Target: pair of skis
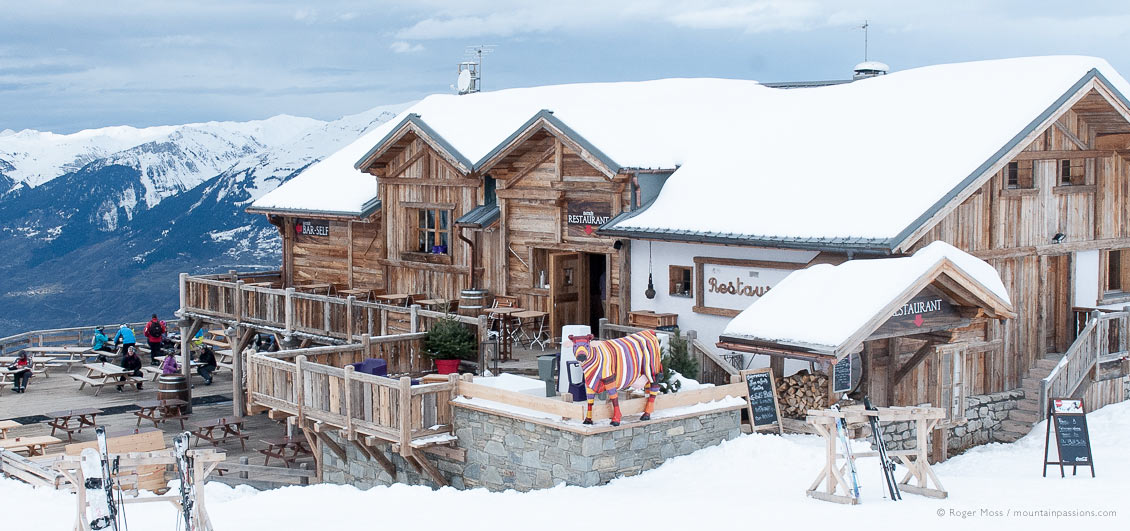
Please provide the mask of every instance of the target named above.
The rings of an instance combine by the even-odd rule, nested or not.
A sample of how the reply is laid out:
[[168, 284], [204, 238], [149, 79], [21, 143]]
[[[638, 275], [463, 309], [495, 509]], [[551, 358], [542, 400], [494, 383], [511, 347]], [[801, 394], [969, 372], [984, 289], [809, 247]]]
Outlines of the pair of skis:
[[[890, 498], [894, 502], [902, 499], [897, 480], [894, 473], [895, 467], [894, 461], [888, 456], [886, 448], [882, 438], [878, 417], [876, 416], [869, 416], [869, 421], [875, 446], [878, 450], [883, 474], [887, 485]], [[877, 411], [877, 408], [872, 405], [868, 397], [864, 397], [864, 401], [865, 409], [872, 411]]]
[[[897, 481], [894, 474], [895, 464], [888, 455], [886, 450], [877, 416], [868, 416], [874, 444], [878, 451], [883, 475], [888, 488], [889, 496], [892, 501], [902, 500]], [[854, 457], [851, 450], [847, 430], [846, 420], [840, 417], [837, 421], [837, 434], [844, 448], [844, 455], [849, 467], [850, 473], [852, 494], [855, 499], [859, 500], [860, 487]], [[865, 409], [871, 411], [877, 411], [876, 407], [871, 404], [869, 398], [864, 398]], [[839, 411], [838, 405], [833, 405], [832, 409]]]
[[91, 530], [111, 529], [113, 531], [120, 531], [120, 519], [119, 506], [115, 497], [113, 476], [117, 470], [117, 459], [110, 460], [107, 447], [105, 429], [100, 426], [96, 428], [98, 449], [88, 448], [82, 450], [80, 464], [84, 480], [83, 487], [87, 498], [86, 517]]
[[185, 432], [174, 437], [173, 443], [177, 462], [177, 476], [180, 484], [181, 514], [178, 521], [178, 530], [183, 520], [183, 531], [194, 531], [192, 515], [195, 499], [194, 484], [194, 458], [188, 455], [190, 432]]

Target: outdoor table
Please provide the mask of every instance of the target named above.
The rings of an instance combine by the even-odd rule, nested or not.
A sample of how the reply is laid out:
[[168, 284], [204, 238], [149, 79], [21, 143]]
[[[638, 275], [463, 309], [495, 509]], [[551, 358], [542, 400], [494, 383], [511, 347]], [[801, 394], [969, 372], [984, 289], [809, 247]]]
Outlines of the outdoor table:
[[354, 296], [357, 300], [368, 301], [372, 298], [372, 290], [366, 289], [355, 288], [353, 289], [337, 290], [337, 295], [345, 297]]
[[306, 441], [301, 438], [295, 437], [282, 437], [273, 439], [261, 439], [260, 441], [268, 445], [266, 449], [258, 450], [265, 455], [264, 466], [268, 464], [270, 458], [273, 457], [282, 460], [287, 468], [299, 458], [314, 455], [306, 445]]
[[40, 354], [73, 355], [81, 355], [92, 351], [92, 348], [87, 346], [38, 346], [36, 347], [26, 347], [21, 350], [28, 353], [29, 355]]
[[[55, 361], [55, 357], [46, 357], [35, 356], [29, 358], [30, 364], [30, 368], [34, 374], [43, 374], [47, 376], [46, 371], [49, 363]], [[10, 356], [0, 357], [0, 365], [4, 365], [6, 366], [16, 362], [18, 358]]]
[[233, 439], [238, 439], [242, 449], [246, 450], [245, 441], [250, 437], [242, 432], [243, 420], [238, 418], [220, 418], [215, 420], [195, 424], [197, 428], [191, 433], [197, 438], [196, 443], [197, 447], [201, 440], [206, 440], [215, 446]]
[[179, 420], [181, 425], [181, 429], [184, 429], [184, 419], [183, 408], [188, 405], [188, 402], [180, 399], [168, 399], [164, 400], [147, 400], [138, 402], [137, 405], [140, 409], [133, 413], [138, 417], [137, 426], [140, 427], [141, 421], [144, 419], [152, 421], [155, 428], [160, 423], [170, 420]]
[[200, 340], [200, 343], [203, 344], [219, 348], [230, 348], [230, 343], [226, 339], [222, 340], [218, 340], [206, 338]]
[[72, 434], [77, 431], [79, 433], [84, 426], [92, 427], [96, 427], [96, 416], [103, 413], [101, 410], [93, 408], [85, 408], [81, 409], [65, 410], [48, 413], [46, 414], [54, 419], [47, 424], [52, 427], [51, 435], [55, 434], [56, 430], [61, 430], [67, 433], [68, 441], [72, 440]]
[[[545, 347], [550, 341], [549, 333], [546, 327], [547, 312], [532, 310], [525, 310], [527, 311], [516, 312], [510, 315], [518, 321], [518, 337], [514, 340], [519, 342], [522, 337], [529, 341], [528, 348], [533, 348], [534, 344], [538, 344], [544, 352]], [[528, 323], [532, 324], [531, 329], [531, 333], [527, 334], [524, 325]]]
[[453, 311], [456, 309], [458, 301], [439, 298], [435, 299], [423, 299], [416, 302], [420, 305], [436, 311], [441, 311], [448, 312]]
[[51, 436], [34, 436], [30, 437], [18, 437], [7, 439], [0, 439], [0, 448], [15, 452], [27, 451], [28, 457], [43, 455], [48, 445], [63, 443], [61, 439]]
[[394, 306], [406, 306], [408, 301], [410, 298], [410, 294], [405, 294], [401, 293], [399, 294], [389, 294], [375, 295], [374, 298], [379, 302]]
[[[142, 381], [136, 378], [128, 377], [133, 373], [119, 366], [108, 363], [91, 363], [82, 365], [88, 370], [86, 376], [75, 375], [71, 375], [72, 378], [81, 382], [80, 387], [81, 391], [87, 384], [96, 388], [95, 397], [99, 394], [104, 386], [109, 385], [132, 385], [136, 388], [138, 384]], [[122, 376], [127, 376], [126, 380], [118, 380]]]
[[22, 424], [12, 420], [0, 420], [0, 439], [6, 439], [7, 437], [8, 430], [17, 427], [22, 426]]
[[295, 285], [293, 286], [297, 292], [313, 293], [324, 292], [325, 295], [330, 295], [332, 288], [332, 284], [326, 283], [307, 283], [309, 284]]

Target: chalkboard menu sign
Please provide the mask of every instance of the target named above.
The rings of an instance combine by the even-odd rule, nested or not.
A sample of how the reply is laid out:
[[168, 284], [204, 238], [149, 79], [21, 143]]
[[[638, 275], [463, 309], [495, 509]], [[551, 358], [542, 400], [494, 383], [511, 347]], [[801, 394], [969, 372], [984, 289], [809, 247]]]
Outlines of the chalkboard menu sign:
[[775, 423], [779, 432], [783, 433], [775, 390], [774, 380], [770, 368], [740, 371], [742, 381], [746, 384], [749, 401], [748, 411], [750, 420], [754, 430], [772, 428]]
[[[1081, 399], [1054, 398], [1049, 400], [1048, 409], [1048, 424], [1045, 442], [1044, 477], [1048, 465], [1060, 465], [1061, 477], [1065, 476], [1064, 466], [1072, 466], [1074, 476], [1079, 466], [1090, 466], [1093, 478], [1095, 474], [1083, 402]], [[1054, 424], [1059, 461], [1049, 461], [1051, 431]]]
[[854, 368], [852, 362], [852, 356], [848, 355], [841, 359], [834, 365], [833, 378], [833, 393], [841, 393], [850, 392], [852, 388], [852, 373]]

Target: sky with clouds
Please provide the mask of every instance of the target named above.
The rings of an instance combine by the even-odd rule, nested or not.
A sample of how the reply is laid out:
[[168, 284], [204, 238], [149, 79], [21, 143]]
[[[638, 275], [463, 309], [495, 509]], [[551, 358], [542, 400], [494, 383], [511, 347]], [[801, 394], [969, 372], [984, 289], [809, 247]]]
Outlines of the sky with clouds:
[[1078, 54], [1101, 56], [1130, 77], [1130, 4], [1123, 0], [1099, 0], [1077, 3], [1032, 0], [744, 0], [557, 0], [269, 1], [218, 0], [0, 1], [0, 130], [25, 128], [63, 132], [112, 125], [145, 126], [215, 120], [249, 120], [287, 113], [329, 120], [380, 105], [416, 100], [431, 93], [452, 91], [457, 64], [473, 44], [497, 45], [482, 65], [484, 90], [557, 83], [710, 76], [774, 81], [846, 78], [863, 56], [862, 21], [870, 20], [870, 56], [897, 70], [937, 63], [1029, 55]]

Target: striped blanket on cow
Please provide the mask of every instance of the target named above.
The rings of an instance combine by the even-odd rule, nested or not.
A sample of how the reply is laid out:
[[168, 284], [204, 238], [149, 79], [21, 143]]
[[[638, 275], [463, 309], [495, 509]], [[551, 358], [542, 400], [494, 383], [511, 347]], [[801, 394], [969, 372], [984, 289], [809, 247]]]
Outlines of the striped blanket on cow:
[[581, 363], [587, 387], [595, 391], [627, 389], [642, 375], [648, 384], [654, 383], [656, 376], [662, 372], [660, 343], [654, 330], [646, 330], [617, 339], [595, 341], [576, 345], [575, 352], [588, 348], [588, 358]]

